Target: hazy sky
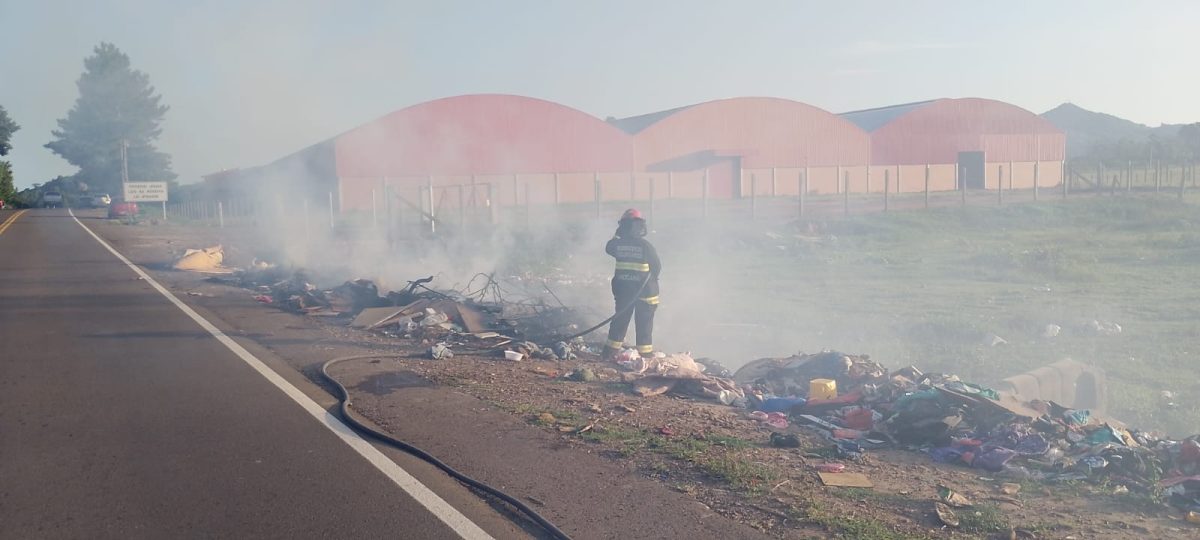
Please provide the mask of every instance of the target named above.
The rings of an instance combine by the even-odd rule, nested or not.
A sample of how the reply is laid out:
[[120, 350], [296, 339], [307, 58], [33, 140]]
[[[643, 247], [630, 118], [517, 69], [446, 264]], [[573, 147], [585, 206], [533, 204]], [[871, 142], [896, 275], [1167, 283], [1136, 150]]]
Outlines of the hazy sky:
[[1004, 100], [1040, 113], [1064, 101], [1153, 125], [1200, 120], [1200, 76], [1195, 55], [1200, 49], [1200, 1], [1183, 1], [837, 2], [767, 1], [434, 1], [423, 2], [283, 1], [113, 1], [0, 0], [0, 102], [21, 126], [10, 155], [21, 188], [75, 169], [42, 147], [73, 102], [83, 60], [101, 40], [115, 43], [147, 74], [170, 108], [159, 147], [172, 155], [183, 183], [220, 169], [267, 162], [402, 107], [439, 97], [470, 93], [514, 93], [557, 101], [600, 117], [634, 115], [717, 98], [750, 95], [792, 98], [835, 112], [934, 98], [976, 96]]

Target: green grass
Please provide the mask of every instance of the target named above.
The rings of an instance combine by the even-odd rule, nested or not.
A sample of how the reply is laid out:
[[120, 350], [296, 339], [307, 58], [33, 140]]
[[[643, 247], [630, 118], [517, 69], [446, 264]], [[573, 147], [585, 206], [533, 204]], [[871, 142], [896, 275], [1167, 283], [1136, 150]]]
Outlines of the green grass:
[[[1180, 396], [1200, 395], [1200, 379], [1190, 376], [1200, 358], [1194, 335], [1200, 335], [1200, 200], [1121, 195], [995, 207], [948, 208], [860, 216], [816, 225], [816, 230], [776, 228], [778, 238], [763, 238], [762, 224], [742, 226], [729, 234], [738, 239], [714, 246], [669, 237], [670, 257], [691, 261], [688, 271], [705, 265], [703, 284], [720, 284], [703, 293], [703, 305], [685, 307], [706, 314], [718, 313], [723, 321], [757, 324], [739, 326], [736, 340], [703, 327], [667, 328], [662, 333], [677, 339], [681, 333], [689, 348], [725, 359], [733, 366], [760, 355], [782, 356], [799, 349], [812, 352], [827, 348], [867, 354], [893, 368], [915, 365], [925, 371], [943, 371], [985, 384], [1066, 358], [1100, 366], [1108, 375], [1110, 413], [1133, 426], [1165, 430], [1175, 435], [1192, 434], [1200, 423], [1200, 402], [1180, 398], [1176, 408], [1163, 408], [1159, 392], [1169, 389]], [[1091, 335], [1084, 330], [1092, 320], [1117, 322], [1124, 330], [1116, 336]], [[738, 264], [699, 265], [692, 259], [713, 251]], [[1063, 327], [1059, 337], [1045, 339], [1040, 334], [1049, 323]], [[685, 274], [677, 278], [685, 291], [697, 279]], [[986, 340], [993, 333], [1008, 342], [994, 347]], [[707, 323], [697, 315], [695, 327]]]
[[840, 538], [858, 540], [914, 540], [928, 537], [895, 530], [888, 524], [873, 518], [848, 515], [831, 511], [825, 508], [818, 501], [810, 501], [806, 507], [796, 511], [802, 521], [823, 527], [835, 538]]
[[720, 454], [704, 458], [697, 463], [704, 472], [714, 478], [725, 482], [737, 488], [754, 493], [761, 493], [770, 487], [770, 483], [775, 481], [778, 477], [777, 473], [765, 465], [758, 464], [731, 454]]
[[984, 503], [969, 508], [955, 509], [960, 522], [959, 529], [966, 532], [986, 534], [1008, 531], [1011, 526], [1009, 520], [998, 506]]

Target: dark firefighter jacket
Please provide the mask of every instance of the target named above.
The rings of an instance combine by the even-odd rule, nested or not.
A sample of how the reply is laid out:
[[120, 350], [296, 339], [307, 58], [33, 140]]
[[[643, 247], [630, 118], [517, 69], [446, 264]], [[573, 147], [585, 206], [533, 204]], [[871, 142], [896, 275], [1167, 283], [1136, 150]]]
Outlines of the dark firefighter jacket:
[[612, 285], [614, 295], [627, 295], [637, 291], [645, 279], [649, 278], [639, 297], [647, 300], [648, 303], [657, 304], [659, 289], [658, 281], [661, 268], [661, 263], [656, 250], [644, 237], [624, 237], [616, 236], [606, 244], [606, 252], [617, 260]]

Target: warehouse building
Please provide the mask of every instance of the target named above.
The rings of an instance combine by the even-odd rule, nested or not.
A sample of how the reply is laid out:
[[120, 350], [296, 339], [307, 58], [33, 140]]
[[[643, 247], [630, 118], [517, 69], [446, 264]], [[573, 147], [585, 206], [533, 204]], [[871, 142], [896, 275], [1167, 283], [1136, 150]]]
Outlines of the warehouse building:
[[916, 192], [935, 191], [956, 190], [960, 180], [969, 189], [1053, 187], [1061, 184], [1066, 136], [1048, 121], [1024, 109], [997, 101], [974, 98], [932, 100], [835, 115], [810, 105], [786, 99], [759, 97], [722, 99], [639, 116], [604, 121], [575, 109], [544, 100], [512, 95], [464, 95], [409, 106], [264, 166], [214, 174], [208, 180], [226, 187], [241, 183], [272, 187], [270, 192], [299, 196], [346, 211], [376, 210], [385, 200], [401, 209], [424, 212], [459, 208], [490, 212], [496, 208], [522, 205], [675, 199], [795, 196], [804, 188], [809, 193]]
[[1061, 186], [1066, 142], [1065, 134], [1048, 121], [1029, 111], [1000, 101], [976, 98], [940, 99], [845, 113], [840, 115], [870, 133], [872, 176], [887, 175], [898, 192], [923, 191], [927, 169], [931, 191], [955, 190], [960, 176], [967, 189], [996, 189], [1002, 178], [1004, 189]]
[[[633, 136], [634, 164], [637, 172], [656, 185], [666, 184], [668, 198], [701, 197], [706, 176], [708, 196], [715, 198], [747, 197], [753, 192], [763, 196], [796, 195], [806, 177], [810, 193], [838, 193], [838, 178], [846, 174], [864, 178], [869, 160], [869, 135], [847, 120], [816, 107], [792, 100], [762, 97], [745, 97], [718, 100], [609, 122]], [[665, 190], [655, 189], [659, 196]]]

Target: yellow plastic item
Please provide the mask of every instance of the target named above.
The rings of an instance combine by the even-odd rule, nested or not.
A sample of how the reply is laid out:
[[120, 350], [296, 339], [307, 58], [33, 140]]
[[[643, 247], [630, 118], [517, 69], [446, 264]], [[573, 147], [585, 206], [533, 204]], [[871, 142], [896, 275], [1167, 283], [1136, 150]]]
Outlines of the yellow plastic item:
[[837, 388], [836, 381], [831, 379], [814, 379], [810, 381], [810, 388], [808, 398], [810, 400], [827, 400], [837, 398]]

